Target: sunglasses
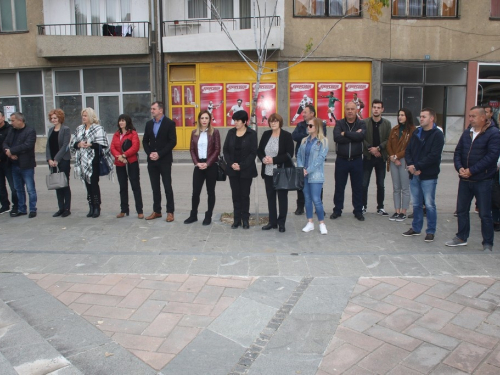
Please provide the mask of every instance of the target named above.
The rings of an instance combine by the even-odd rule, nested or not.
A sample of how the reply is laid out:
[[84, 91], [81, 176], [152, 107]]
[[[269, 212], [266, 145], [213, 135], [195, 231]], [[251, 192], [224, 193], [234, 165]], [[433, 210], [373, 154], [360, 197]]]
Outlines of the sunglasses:
[[311, 128], [315, 127], [316, 126], [312, 124], [308, 124], [308, 127]]

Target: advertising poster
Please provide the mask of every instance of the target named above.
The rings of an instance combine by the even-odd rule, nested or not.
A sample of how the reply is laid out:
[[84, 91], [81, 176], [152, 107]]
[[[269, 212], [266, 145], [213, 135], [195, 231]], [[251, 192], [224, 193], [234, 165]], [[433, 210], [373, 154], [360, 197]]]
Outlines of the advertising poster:
[[177, 128], [178, 127], [182, 127], [183, 123], [182, 108], [180, 107], [175, 107], [177, 108], [172, 108], [172, 119], [175, 123]]
[[314, 101], [315, 87], [315, 83], [307, 83], [304, 82], [300, 83], [290, 83], [290, 113], [291, 125], [294, 126], [299, 122], [303, 121], [301, 114], [306, 105], [311, 104], [315, 106], [317, 105]]
[[[268, 117], [272, 114], [276, 112], [276, 83], [261, 83], [259, 87], [259, 91], [258, 96], [256, 113], [258, 126], [268, 126]], [[252, 89], [255, 90], [255, 85], [254, 83]]]
[[184, 88], [184, 105], [194, 105], [195, 103], [195, 94], [194, 85], [185, 85]]
[[330, 83], [317, 83], [317, 104], [316, 108], [318, 117], [327, 122], [327, 126], [334, 126], [336, 120], [340, 120], [342, 117], [343, 100], [342, 95], [342, 83]]
[[208, 110], [212, 115], [212, 126], [224, 126], [224, 98], [223, 85], [222, 83], [216, 84], [210, 83], [205, 84], [200, 84], [200, 110]]
[[193, 107], [186, 107], [184, 110], [184, 126], [187, 127], [194, 127], [197, 120], [197, 118], [195, 114], [195, 108]]
[[239, 110], [246, 110], [250, 117], [250, 84], [246, 83], [227, 83], [226, 86], [226, 102], [225, 109], [226, 123], [228, 126], [233, 124], [232, 117], [233, 113]]
[[173, 85], [175, 86], [171, 86], [171, 97], [172, 105], [182, 105], [182, 86], [178, 85]]
[[358, 111], [358, 118], [363, 119], [370, 116], [370, 106], [371, 108], [370, 99], [370, 83], [345, 83], [345, 91], [344, 98], [345, 102], [352, 101], [356, 103]]

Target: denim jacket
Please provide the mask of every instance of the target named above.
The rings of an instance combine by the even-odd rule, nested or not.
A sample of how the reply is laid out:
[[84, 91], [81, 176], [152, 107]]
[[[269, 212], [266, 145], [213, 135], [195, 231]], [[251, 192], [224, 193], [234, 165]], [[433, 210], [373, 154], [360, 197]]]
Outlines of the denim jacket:
[[310, 152], [308, 166], [304, 166], [305, 158], [305, 154], [307, 142], [310, 138], [309, 136], [304, 139], [298, 151], [297, 158], [297, 163], [298, 167], [306, 167], [307, 173], [308, 183], [324, 183], [324, 167], [325, 159], [327, 155], [328, 151], [328, 139], [324, 137], [323, 142], [316, 140], [312, 146]]

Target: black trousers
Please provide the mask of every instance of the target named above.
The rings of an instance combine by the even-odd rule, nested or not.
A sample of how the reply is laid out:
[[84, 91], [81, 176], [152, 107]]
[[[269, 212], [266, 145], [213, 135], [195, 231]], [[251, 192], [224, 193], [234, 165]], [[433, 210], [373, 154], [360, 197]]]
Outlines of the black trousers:
[[215, 191], [216, 184], [217, 180], [217, 170], [218, 166], [215, 163], [211, 166], [207, 167], [207, 169], [202, 170], [197, 167], [194, 167], [193, 174], [193, 178], [192, 211], [197, 212], [200, 201], [200, 197], [203, 186], [206, 180], [206, 187], [208, 198], [208, 207], [207, 214], [212, 215], [216, 200]]
[[174, 213], [174, 196], [172, 187], [171, 168], [171, 163], [162, 161], [150, 161], [148, 164], [148, 169], [153, 195], [153, 211], [156, 213], [161, 213], [161, 193], [160, 178], [164, 187], [166, 198], [166, 213]]
[[[70, 182], [70, 160], [66, 160], [62, 159], [58, 164], [59, 171], [65, 173], [68, 180], [68, 186], [60, 189], [56, 189], [56, 193], [58, 204], [59, 210], [70, 210], [71, 206], [71, 192], [69, 184]], [[52, 172], [57, 172], [57, 168], [52, 168]]]
[[120, 205], [122, 213], [129, 213], [128, 192], [128, 180], [130, 180], [130, 185], [131, 185], [134, 197], [136, 210], [138, 214], [143, 214], [143, 206], [141, 189], [140, 184], [140, 170], [138, 161], [128, 164], [125, 166], [116, 166], [116, 171], [120, 189]]
[[369, 159], [363, 159], [363, 205], [366, 209], [367, 205], [368, 195], [368, 191], [372, 170], [375, 169], [376, 182], [377, 188], [377, 209], [384, 209], [384, 203], [385, 189], [384, 182], [386, 174], [386, 168], [387, 164], [382, 157], [378, 158], [373, 156]]
[[[264, 178], [267, 198], [268, 202], [269, 218], [269, 224], [274, 225], [279, 225], [284, 227], [286, 220], [288, 208], [288, 190], [275, 190], [273, 187], [273, 176], [267, 176], [267, 174]], [[279, 217], [277, 214], [276, 201], [276, 197], [278, 198], [279, 212]]]
[[99, 183], [99, 158], [97, 154], [93, 159], [92, 166], [93, 172], [91, 176], [91, 180], [90, 185], [86, 180], [85, 183], [87, 191], [87, 196], [89, 203], [96, 205], [101, 203], [101, 197]]
[[251, 178], [242, 178], [239, 176], [229, 176], [230, 186], [232, 191], [232, 195], [234, 218], [235, 223], [239, 222], [242, 220], [249, 220], [250, 215], [249, 211], [250, 201], [250, 191], [253, 179]]
[[18, 208], [18, 200], [16, 191], [14, 185], [12, 174], [11, 166], [6, 162], [0, 163], [0, 201], [1, 207], [10, 207], [10, 202], [8, 198], [8, 194], [6, 181], [7, 181], [11, 191], [12, 209], [15, 212]]
[[355, 215], [362, 214], [362, 189], [363, 169], [362, 158], [360, 157], [354, 160], [348, 160], [338, 157], [337, 157], [335, 165], [335, 175], [334, 209], [333, 211], [338, 214], [341, 214], [344, 207], [345, 188], [349, 177], [351, 181], [353, 212]]

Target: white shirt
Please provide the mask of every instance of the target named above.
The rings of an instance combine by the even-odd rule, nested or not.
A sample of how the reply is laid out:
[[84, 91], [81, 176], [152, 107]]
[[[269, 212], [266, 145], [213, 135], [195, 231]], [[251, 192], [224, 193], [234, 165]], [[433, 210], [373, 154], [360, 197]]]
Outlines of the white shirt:
[[233, 114], [236, 112], [244, 110], [244, 107], [242, 106], [237, 105], [233, 105], [230, 110], [231, 112], [232, 110]]
[[471, 128], [472, 138], [473, 138], [472, 140], [474, 141], [476, 137], [480, 132], [476, 132], [473, 128]]
[[199, 159], [207, 159], [208, 143], [208, 137], [207, 130], [203, 131], [200, 131], [200, 133], [198, 143], [198, 155]]

